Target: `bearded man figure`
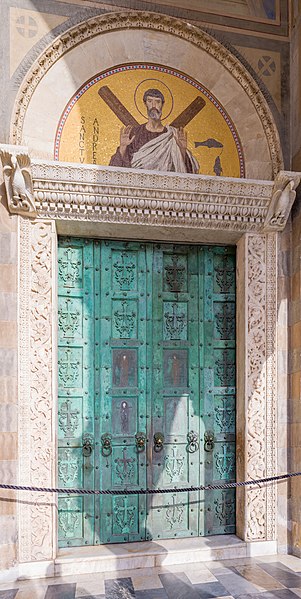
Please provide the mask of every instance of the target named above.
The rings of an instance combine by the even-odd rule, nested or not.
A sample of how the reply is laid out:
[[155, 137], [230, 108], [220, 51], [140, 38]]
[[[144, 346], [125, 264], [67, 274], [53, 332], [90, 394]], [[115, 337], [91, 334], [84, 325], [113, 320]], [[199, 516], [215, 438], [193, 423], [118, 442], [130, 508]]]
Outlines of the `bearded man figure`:
[[175, 127], [163, 125], [161, 119], [163, 107], [165, 101], [164, 96], [160, 90], [156, 89], [149, 89], [144, 93], [143, 100], [147, 110], [148, 119], [147, 123], [136, 126], [128, 126], [121, 129], [120, 138], [120, 144], [116, 152], [111, 158], [109, 165], [118, 167], [139, 168], [148, 170], [152, 170], [191, 173], [199, 173], [199, 164], [192, 154], [187, 148], [187, 134], [183, 128], [176, 129]]

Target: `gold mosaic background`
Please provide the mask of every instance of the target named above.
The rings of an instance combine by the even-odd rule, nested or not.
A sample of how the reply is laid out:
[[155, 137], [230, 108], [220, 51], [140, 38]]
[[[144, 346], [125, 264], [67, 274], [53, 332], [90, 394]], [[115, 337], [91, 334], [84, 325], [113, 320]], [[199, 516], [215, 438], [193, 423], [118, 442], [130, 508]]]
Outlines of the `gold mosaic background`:
[[[214, 167], [217, 156], [220, 156], [223, 176], [240, 177], [240, 166], [237, 148], [232, 133], [223, 116], [212, 102], [190, 83], [170, 73], [135, 68], [110, 75], [93, 85], [83, 93], [73, 106], [66, 120], [62, 131], [59, 151], [55, 158], [64, 161], [108, 165], [111, 157], [119, 145], [119, 139], [122, 123], [98, 93], [101, 87], [107, 86], [138, 122], [143, 123], [147, 121], [146, 111], [142, 100], [144, 91], [150, 88], [160, 88], [165, 98], [162, 117], [163, 124], [170, 124], [197, 96], [201, 96], [205, 102], [205, 107], [185, 126], [188, 136], [188, 147], [200, 164], [199, 174], [214, 175]], [[212, 139], [223, 144], [222, 148], [200, 146], [196, 148], [194, 142], [205, 142]]]

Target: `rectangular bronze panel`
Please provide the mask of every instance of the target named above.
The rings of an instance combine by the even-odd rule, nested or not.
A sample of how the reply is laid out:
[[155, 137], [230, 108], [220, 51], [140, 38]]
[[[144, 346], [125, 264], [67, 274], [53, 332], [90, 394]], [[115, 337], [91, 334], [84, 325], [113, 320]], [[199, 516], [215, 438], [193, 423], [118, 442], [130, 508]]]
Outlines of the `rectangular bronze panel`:
[[130, 387], [137, 387], [137, 350], [133, 349], [112, 349], [112, 386], [115, 387], [125, 388]]
[[186, 388], [188, 384], [188, 355], [187, 350], [181, 349], [176, 349], [170, 350], [164, 349], [163, 354], [163, 365], [164, 387], [182, 387]]

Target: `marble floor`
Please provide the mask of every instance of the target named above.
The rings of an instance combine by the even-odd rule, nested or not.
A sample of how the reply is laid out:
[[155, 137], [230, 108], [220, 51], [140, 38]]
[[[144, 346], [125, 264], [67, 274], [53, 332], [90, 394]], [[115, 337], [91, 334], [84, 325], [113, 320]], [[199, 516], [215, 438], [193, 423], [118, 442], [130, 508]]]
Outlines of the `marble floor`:
[[301, 559], [285, 555], [274, 555], [257, 558], [243, 558], [234, 560], [206, 562], [165, 567], [113, 572], [102, 574], [82, 575], [62, 578], [21, 581], [0, 586], [0, 599], [157, 599], [211, 599], [215, 598], [234, 599], [294, 599], [301, 598]]

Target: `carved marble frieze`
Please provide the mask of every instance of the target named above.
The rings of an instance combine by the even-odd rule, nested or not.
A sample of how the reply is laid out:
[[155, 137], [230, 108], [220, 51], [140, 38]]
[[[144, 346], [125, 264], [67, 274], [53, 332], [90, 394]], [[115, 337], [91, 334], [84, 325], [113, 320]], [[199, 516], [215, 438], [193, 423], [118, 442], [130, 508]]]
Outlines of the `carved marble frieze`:
[[274, 178], [282, 166], [282, 154], [278, 132], [267, 103], [258, 85], [244, 66], [225, 46], [205, 32], [191, 24], [169, 16], [155, 13], [140, 11], [125, 11], [95, 16], [71, 28], [53, 41], [36, 60], [27, 73], [16, 97], [13, 114], [11, 136], [14, 144], [22, 143], [23, 128], [26, 112], [36, 88], [44, 76], [52, 66], [68, 52], [80, 44], [104, 33], [129, 29], [144, 29], [173, 35], [190, 43], [205, 52], [221, 64], [242, 87], [253, 106], [263, 126], [269, 147], [273, 174]]

